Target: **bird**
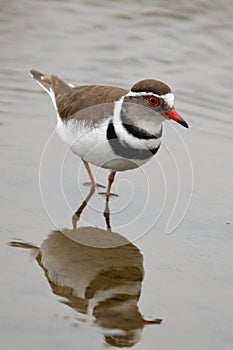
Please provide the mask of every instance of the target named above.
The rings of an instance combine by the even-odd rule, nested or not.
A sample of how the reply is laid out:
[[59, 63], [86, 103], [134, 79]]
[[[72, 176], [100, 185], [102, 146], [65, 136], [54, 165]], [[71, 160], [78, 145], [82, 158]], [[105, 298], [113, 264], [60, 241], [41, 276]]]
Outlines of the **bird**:
[[174, 106], [174, 92], [169, 86], [160, 80], [154, 79], [144, 79], [134, 84], [129, 90], [115, 86], [101, 85], [83, 85], [75, 86], [64, 81], [54, 74], [48, 76], [34, 69], [30, 69], [28, 74], [49, 94], [57, 114], [57, 126], [56, 130], [61, 139], [69, 146], [73, 153], [81, 158], [90, 179], [90, 185], [95, 189], [103, 186], [97, 184], [91, 170], [89, 163], [102, 168], [110, 170], [105, 196], [108, 201], [111, 194], [111, 188], [114, 181], [116, 172], [120, 172], [135, 169], [145, 164], [155, 156], [160, 148], [163, 131], [163, 121], [172, 120], [187, 128], [189, 127], [187, 123], [177, 112]]

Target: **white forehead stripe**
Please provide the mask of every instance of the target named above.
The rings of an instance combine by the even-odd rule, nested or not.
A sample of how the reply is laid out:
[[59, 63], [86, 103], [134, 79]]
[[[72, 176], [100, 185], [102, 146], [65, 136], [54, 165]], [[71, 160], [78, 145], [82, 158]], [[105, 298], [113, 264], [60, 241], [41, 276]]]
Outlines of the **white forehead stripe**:
[[168, 105], [169, 107], [173, 107], [174, 105], [174, 94], [172, 93], [168, 93], [166, 94], [162, 96], [161, 96]]
[[159, 95], [152, 92], [134, 92], [130, 90], [125, 96], [126, 97], [131, 97], [148, 96], [153, 95], [153, 96], [164, 99], [165, 102], [167, 103], [169, 107], [173, 107], [174, 105], [174, 94], [171, 92], [163, 95]]

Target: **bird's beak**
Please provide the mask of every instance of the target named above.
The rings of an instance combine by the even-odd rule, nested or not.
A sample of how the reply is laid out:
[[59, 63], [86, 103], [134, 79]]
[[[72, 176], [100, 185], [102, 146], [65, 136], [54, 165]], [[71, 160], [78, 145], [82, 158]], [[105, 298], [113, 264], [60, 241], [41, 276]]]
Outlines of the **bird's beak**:
[[187, 128], [189, 128], [188, 124], [185, 121], [176, 111], [174, 108], [166, 112], [166, 115], [171, 119], [175, 121], [183, 126]]

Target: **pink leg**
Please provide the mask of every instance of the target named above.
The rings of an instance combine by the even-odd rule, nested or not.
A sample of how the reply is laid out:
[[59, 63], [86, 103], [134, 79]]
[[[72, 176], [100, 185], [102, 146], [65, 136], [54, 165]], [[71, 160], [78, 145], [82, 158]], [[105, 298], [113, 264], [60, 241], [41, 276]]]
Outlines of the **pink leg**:
[[97, 185], [95, 181], [94, 177], [92, 173], [88, 162], [82, 159], [83, 162], [88, 174], [91, 181], [91, 185], [93, 188], [97, 188]]
[[[106, 187], [104, 186], [96, 183], [96, 182], [93, 175], [90, 167], [88, 162], [83, 159], [82, 160], [83, 162], [88, 174], [91, 181], [91, 186], [96, 189], [99, 187], [102, 188]], [[87, 183], [83, 184], [86, 185], [87, 185]]]
[[114, 171], [113, 171], [109, 174], [108, 181], [108, 185], [106, 195], [106, 199], [108, 202], [109, 198], [109, 197], [111, 189], [112, 184], [114, 181], [115, 176], [116, 172]]

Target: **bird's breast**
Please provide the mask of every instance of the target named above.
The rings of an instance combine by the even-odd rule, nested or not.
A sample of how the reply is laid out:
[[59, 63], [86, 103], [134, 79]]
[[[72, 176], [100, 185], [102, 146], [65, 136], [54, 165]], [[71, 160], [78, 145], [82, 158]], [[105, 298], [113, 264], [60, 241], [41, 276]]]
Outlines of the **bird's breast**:
[[92, 125], [84, 121], [70, 120], [65, 123], [58, 121], [57, 129], [56, 130], [61, 139], [69, 146], [71, 151], [86, 161], [99, 167], [105, 168], [117, 171], [123, 171], [136, 168], [146, 163], [158, 151], [160, 144], [160, 140], [144, 140], [132, 142], [127, 136], [123, 137], [119, 136], [115, 133], [115, 126], [111, 121], [110, 117]]

